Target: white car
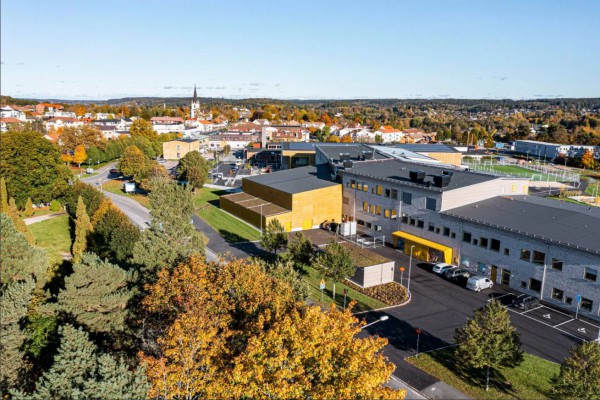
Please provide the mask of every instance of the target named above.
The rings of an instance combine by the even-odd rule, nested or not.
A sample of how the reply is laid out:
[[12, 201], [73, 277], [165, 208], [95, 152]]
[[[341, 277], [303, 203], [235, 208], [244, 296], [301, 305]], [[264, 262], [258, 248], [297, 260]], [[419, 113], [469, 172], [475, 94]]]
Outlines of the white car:
[[479, 292], [483, 289], [493, 288], [493, 281], [486, 277], [482, 276], [473, 276], [468, 279], [466, 287], [467, 289]]
[[445, 274], [447, 271], [459, 267], [450, 264], [444, 263], [439, 263], [435, 264], [431, 272], [441, 275]]

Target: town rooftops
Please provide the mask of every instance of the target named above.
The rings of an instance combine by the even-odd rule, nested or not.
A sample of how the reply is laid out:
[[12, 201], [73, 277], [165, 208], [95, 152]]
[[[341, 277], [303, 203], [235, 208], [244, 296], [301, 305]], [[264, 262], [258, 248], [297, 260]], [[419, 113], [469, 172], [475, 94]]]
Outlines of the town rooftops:
[[[464, 171], [448, 165], [440, 166], [427, 165], [420, 163], [408, 162], [395, 159], [390, 159], [386, 160], [376, 160], [354, 163], [350, 169], [346, 169], [344, 173], [384, 180], [426, 188], [438, 191], [444, 191], [456, 189], [492, 180], [499, 179], [499, 177], [473, 172]], [[446, 187], [435, 187], [432, 182], [432, 177], [442, 175], [444, 170], [452, 174]], [[411, 180], [410, 171], [423, 171], [426, 177], [424, 181], [418, 182]]]
[[505, 196], [492, 198], [442, 212], [445, 215], [517, 233], [539, 239], [593, 253], [600, 254], [600, 208], [574, 204], [533, 196], [519, 195], [521, 196]]
[[178, 139], [173, 140], [170, 142], [177, 142], [192, 143], [200, 140], [200, 138], [180, 138]]
[[320, 165], [318, 166], [310, 166], [291, 169], [245, 178], [244, 179], [258, 183], [286, 193], [294, 194], [339, 185], [331, 180], [331, 171], [327, 165]]

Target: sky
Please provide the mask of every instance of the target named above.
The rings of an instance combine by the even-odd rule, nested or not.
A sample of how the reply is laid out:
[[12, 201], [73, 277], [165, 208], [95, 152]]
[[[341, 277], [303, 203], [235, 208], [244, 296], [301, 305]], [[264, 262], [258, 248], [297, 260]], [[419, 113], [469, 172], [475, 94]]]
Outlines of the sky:
[[302, 0], [243, 1], [173, 0], [1, 0], [0, 93], [18, 98], [105, 99], [137, 96], [190, 97], [196, 84], [199, 96], [234, 98], [263, 97], [287, 99], [416, 98], [502, 98], [525, 99], [564, 97], [600, 97], [600, 0], [411, 0]]

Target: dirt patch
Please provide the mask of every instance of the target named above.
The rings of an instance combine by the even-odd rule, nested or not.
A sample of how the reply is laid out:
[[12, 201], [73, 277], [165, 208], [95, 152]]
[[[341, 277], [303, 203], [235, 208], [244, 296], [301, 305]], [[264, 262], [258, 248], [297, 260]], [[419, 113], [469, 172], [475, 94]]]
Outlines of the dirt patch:
[[392, 282], [368, 288], [362, 288], [347, 279], [344, 284], [361, 293], [378, 300], [390, 306], [400, 304], [406, 301], [408, 296], [405, 287], [396, 282]]

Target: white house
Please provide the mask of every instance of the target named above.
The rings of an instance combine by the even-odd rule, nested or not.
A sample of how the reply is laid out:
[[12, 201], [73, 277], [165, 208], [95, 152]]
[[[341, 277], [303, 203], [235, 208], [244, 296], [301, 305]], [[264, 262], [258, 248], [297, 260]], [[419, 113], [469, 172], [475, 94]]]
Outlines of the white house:
[[153, 124], [153, 129], [159, 134], [165, 133], [180, 132], [184, 132], [185, 128], [184, 120], [179, 117], [154, 117], [149, 121]]
[[13, 118], [19, 120], [23, 122], [26, 122], [26, 117], [25, 113], [19, 110], [14, 109], [9, 106], [5, 106], [1, 108], [0, 109], [0, 118]]
[[54, 117], [44, 122], [45, 126], [47, 130], [57, 130], [60, 128], [70, 127], [83, 126], [84, 122], [76, 118], [64, 117]]

